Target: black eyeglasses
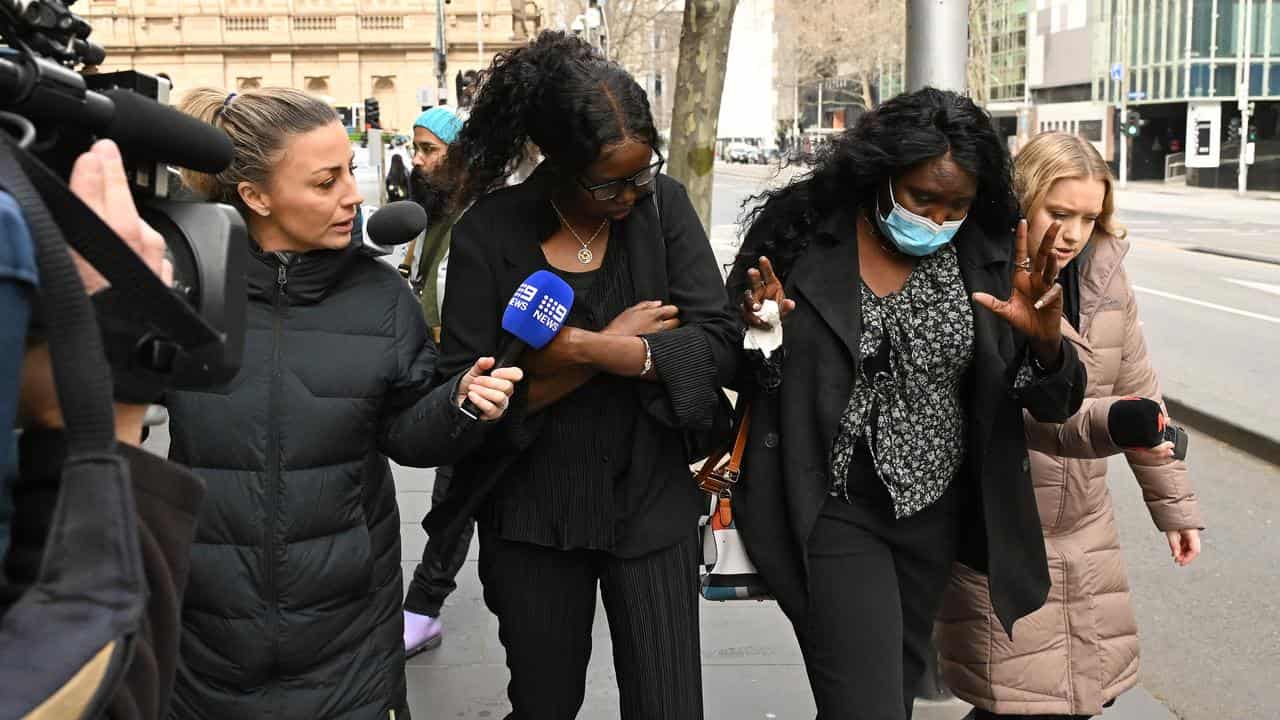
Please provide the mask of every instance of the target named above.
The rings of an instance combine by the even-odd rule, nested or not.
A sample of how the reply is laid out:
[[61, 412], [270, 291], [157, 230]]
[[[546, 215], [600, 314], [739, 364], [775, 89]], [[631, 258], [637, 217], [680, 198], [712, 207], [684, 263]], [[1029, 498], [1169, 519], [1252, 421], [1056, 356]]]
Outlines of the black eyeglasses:
[[652, 164], [627, 178], [617, 179], [594, 185], [588, 185], [579, 176], [578, 183], [598, 201], [604, 201], [613, 199], [623, 192], [627, 184], [638, 189], [643, 190], [647, 189], [661, 172], [665, 164], [665, 159], [658, 150], [653, 150], [658, 159]]

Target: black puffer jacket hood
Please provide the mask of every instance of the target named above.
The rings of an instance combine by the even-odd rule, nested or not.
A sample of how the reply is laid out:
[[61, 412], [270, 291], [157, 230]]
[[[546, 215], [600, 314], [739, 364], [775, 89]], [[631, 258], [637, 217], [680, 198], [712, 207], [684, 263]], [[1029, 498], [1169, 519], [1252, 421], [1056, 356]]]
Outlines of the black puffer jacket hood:
[[387, 455], [405, 465], [426, 466], [450, 462], [470, 446], [473, 431], [451, 402], [456, 380], [435, 388], [436, 349], [407, 285], [390, 266], [361, 254], [355, 243], [346, 249], [285, 256], [250, 250], [248, 323], [242, 370], [230, 383], [211, 391], [178, 393], [170, 398], [172, 458], [193, 468], [207, 483], [208, 495], [200, 514], [183, 617], [182, 659], [172, 711], [176, 718], [272, 718], [276, 719], [387, 718], [390, 709], [405, 717], [399, 518]]

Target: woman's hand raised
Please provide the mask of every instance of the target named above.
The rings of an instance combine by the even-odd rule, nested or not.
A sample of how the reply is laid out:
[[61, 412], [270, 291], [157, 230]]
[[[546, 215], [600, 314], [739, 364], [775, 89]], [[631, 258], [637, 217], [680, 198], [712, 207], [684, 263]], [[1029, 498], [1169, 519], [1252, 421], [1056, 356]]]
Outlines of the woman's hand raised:
[[780, 317], [784, 319], [795, 307], [795, 302], [786, 297], [783, 285], [774, 271], [771, 261], [766, 257], [761, 257], [758, 262], [758, 267], [748, 269], [747, 276], [749, 287], [744, 293], [740, 307], [742, 318], [748, 328], [768, 329], [772, 326], [757, 314], [765, 300], [773, 300], [779, 307]]
[[986, 293], [973, 293], [974, 301], [998, 315], [1017, 331], [1028, 337], [1042, 365], [1057, 368], [1061, 352], [1061, 321], [1063, 309], [1062, 287], [1056, 283], [1059, 270], [1057, 258], [1052, 251], [1061, 229], [1060, 223], [1052, 223], [1040, 241], [1038, 251], [1033, 259], [1028, 254], [1027, 221], [1021, 220], [1017, 230], [1016, 257], [1012, 278], [1013, 292], [1008, 300], [1000, 300]]

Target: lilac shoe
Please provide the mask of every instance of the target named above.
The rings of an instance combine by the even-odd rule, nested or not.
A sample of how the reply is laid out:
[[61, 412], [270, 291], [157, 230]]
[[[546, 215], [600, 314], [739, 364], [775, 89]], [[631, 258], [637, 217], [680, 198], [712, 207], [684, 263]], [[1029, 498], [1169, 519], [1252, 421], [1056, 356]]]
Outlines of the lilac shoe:
[[443, 625], [439, 619], [405, 610], [404, 615], [404, 633], [403, 637], [406, 655], [407, 659], [425, 651], [435, 649], [441, 645], [443, 634]]

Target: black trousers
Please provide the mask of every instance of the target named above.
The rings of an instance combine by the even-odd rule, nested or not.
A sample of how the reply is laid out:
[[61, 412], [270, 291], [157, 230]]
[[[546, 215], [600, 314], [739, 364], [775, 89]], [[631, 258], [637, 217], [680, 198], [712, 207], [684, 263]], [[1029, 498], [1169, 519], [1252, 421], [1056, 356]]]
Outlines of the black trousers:
[[820, 720], [905, 720], [911, 717], [914, 696], [926, 664], [926, 654], [932, 652], [931, 631], [954, 560], [957, 531], [957, 493], [954, 485], [938, 502], [910, 517], [896, 521], [884, 486], [877, 480], [851, 488], [850, 503], [834, 497], [827, 499], [808, 544], [809, 578], [809, 606], [806, 621], [797, 630]]
[[[466, 525], [451, 553], [447, 555], [439, 552], [432, 553], [425, 549], [422, 560], [416, 567], [404, 603], [404, 608], [408, 611], [437, 618], [447, 597], [457, 588], [456, 577], [466, 560], [474, 532], [474, 521]], [[453, 476], [453, 468], [449, 466], [437, 468], [432, 493], [432, 508], [444, 500]]]
[[486, 604], [499, 620], [499, 636], [510, 672], [508, 695], [513, 709], [507, 720], [568, 720], [576, 717], [584, 700], [587, 666], [591, 651], [591, 631], [600, 587], [611, 634], [615, 672], [618, 679], [622, 720], [700, 720], [703, 716], [697, 591], [696, 538], [691, 528], [689, 541], [637, 558], [620, 558], [594, 550], [561, 550], [505, 540], [481, 526], [479, 570]]

